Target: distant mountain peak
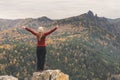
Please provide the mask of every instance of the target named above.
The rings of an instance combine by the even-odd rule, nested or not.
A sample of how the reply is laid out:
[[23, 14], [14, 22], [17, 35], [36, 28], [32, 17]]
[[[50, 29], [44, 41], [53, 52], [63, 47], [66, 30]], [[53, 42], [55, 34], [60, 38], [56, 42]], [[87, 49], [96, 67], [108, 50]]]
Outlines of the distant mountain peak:
[[87, 14], [89, 17], [94, 17], [94, 14], [90, 9]]
[[53, 21], [51, 19], [45, 16], [38, 18], [38, 20], [43, 21]]
[[89, 9], [88, 14], [93, 15], [94, 15], [92, 11], [90, 10]]

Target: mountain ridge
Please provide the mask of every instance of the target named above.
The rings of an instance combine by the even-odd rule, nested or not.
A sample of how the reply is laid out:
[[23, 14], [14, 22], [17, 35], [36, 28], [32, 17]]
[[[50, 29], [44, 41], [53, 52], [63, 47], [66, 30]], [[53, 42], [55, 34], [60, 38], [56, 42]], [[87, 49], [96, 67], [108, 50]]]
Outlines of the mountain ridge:
[[[110, 19], [103, 17], [98, 17], [96, 13], [95, 15], [92, 11], [87, 11], [89, 12], [76, 16], [70, 17], [63, 19], [51, 19], [45, 16], [37, 18], [33, 18], [17, 19], [13, 20], [7, 19], [0, 19], [0, 23], [1, 27], [0, 25], [0, 30], [3, 30], [11, 27], [15, 27], [24, 25], [37, 26], [37, 27], [40, 26], [48, 26], [56, 24], [62, 24], [60, 23], [65, 24], [63, 23], [67, 24], [71, 24], [74, 23], [72, 24], [76, 23], [76, 25], [78, 25], [82, 23], [84, 23], [83, 25], [87, 24], [87, 26], [90, 25], [95, 26], [99, 26], [104, 28], [109, 29], [108, 26], [112, 27], [113, 29], [114, 27], [117, 28], [114, 26], [117, 26], [117, 27], [118, 28], [113, 31], [116, 32], [115, 30], [118, 30], [120, 25], [119, 22], [120, 24], [120, 18], [114, 19]], [[86, 21], [84, 20], [87, 19]], [[117, 31], [118, 32], [119, 34], [119, 31]]]

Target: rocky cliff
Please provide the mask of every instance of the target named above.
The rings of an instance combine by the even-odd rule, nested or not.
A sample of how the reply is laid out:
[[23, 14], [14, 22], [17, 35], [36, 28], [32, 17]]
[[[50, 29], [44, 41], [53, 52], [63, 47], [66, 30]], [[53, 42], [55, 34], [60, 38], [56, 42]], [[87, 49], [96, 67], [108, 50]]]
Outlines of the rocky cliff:
[[[46, 70], [42, 72], [34, 72], [32, 77], [28, 79], [28, 78], [23, 79], [26, 80], [69, 80], [69, 75], [65, 74], [59, 70]], [[5, 76], [0, 76], [0, 80], [18, 80], [18, 78], [12, 76], [4, 75]]]
[[46, 70], [42, 72], [34, 72], [32, 78], [32, 80], [69, 80], [69, 76], [66, 74], [65, 74], [59, 70]]

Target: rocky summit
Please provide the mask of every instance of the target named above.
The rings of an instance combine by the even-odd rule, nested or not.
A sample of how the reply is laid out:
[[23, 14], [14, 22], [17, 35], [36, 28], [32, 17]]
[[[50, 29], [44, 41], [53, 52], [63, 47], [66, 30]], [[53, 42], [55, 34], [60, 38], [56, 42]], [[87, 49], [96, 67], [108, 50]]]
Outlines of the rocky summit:
[[69, 76], [66, 74], [65, 74], [59, 70], [46, 70], [42, 72], [34, 72], [32, 78], [32, 80], [69, 80]]

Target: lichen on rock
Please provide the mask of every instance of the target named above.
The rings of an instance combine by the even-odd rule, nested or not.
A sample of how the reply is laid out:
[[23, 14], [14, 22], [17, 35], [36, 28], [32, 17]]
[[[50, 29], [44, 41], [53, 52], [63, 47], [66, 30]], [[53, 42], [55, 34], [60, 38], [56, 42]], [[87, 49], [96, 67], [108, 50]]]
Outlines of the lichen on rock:
[[11, 76], [6, 75], [4, 76], [0, 76], [0, 80], [18, 80], [18, 78]]

